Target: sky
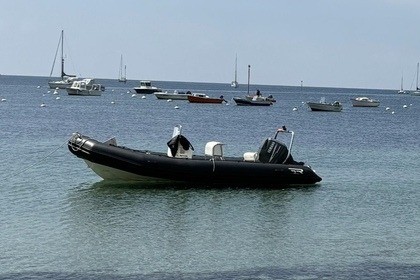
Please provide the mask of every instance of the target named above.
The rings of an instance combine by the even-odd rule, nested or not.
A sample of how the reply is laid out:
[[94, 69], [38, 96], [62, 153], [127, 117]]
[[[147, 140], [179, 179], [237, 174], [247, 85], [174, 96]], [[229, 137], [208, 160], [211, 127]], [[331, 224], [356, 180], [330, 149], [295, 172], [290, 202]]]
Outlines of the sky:
[[[0, 0], [0, 74], [9, 75], [49, 76], [53, 63], [61, 31], [64, 29], [66, 72], [85, 77], [117, 79], [121, 54], [127, 69], [127, 80], [138, 80], [229, 83], [234, 79], [235, 56], [237, 56], [238, 81], [243, 84], [247, 83], [248, 64], [251, 66], [251, 84], [300, 86], [302, 80], [303, 86], [391, 89], [399, 89], [404, 77], [404, 90], [415, 87], [416, 65], [420, 60], [420, 1], [416, 0], [197, 0], [74, 0], [70, 1], [52, 0]], [[59, 65], [56, 64], [53, 76], [59, 76]]]

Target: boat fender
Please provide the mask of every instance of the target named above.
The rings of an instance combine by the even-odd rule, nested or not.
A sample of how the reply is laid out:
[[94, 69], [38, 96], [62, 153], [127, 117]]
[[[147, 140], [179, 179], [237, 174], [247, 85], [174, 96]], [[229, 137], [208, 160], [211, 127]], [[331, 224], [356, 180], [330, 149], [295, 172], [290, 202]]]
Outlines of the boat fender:
[[243, 156], [244, 157], [244, 161], [255, 162], [257, 161], [258, 155], [256, 152], [245, 152]]

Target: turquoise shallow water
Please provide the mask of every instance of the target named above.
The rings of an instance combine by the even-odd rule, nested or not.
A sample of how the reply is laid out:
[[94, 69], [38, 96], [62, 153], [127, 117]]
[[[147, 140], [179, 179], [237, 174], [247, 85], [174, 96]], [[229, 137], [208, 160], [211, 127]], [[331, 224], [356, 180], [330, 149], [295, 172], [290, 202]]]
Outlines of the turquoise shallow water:
[[[0, 175], [0, 279], [50, 278], [55, 279], [348, 279], [420, 278], [420, 251], [416, 248], [420, 241], [420, 192], [419, 151], [420, 97], [397, 95], [396, 91], [376, 90], [256, 86], [264, 95], [272, 94], [279, 100], [273, 107], [265, 108], [229, 105], [190, 104], [183, 101], [165, 102], [150, 96], [133, 98], [128, 91], [137, 84], [136, 80], [123, 84], [109, 80], [102, 81], [107, 88], [101, 97], [77, 97], [61, 92], [59, 101], [46, 87], [47, 78], [0, 76], [0, 98], [7, 100], [0, 103], [1, 158]], [[256, 150], [264, 138], [272, 136], [276, 128], [285, 125], [297, 133], [293, 154], [295, 159], [309, 163], [324, 180], [316, 186], [286, 189], [229, 188], [219, 189], [174, 185], [111, 184], [104, 182], [87, 168], [85, 163], [70, 154], [64, 143], [76, 131], [101, 140], [115, 136], [120, 144], [134, 148], [164, 151], [175, 124], [182, 124], [185, 134], [199, 153], [203, 152], [206, 141], [216, 140], [225, 143], [225, 154], [234, 155]], [[227, 100], [245, 94], [246, 86], [235, 89], [223, 84], [156, 82], [158, 86], [167, 89], [200, 91], [216, 96], [223, 94]], [[301, 102], [319, 100], [323, 95], [329, 101], [340, 100], [345, 106], [341, 113], [310, 112]], [[378, 99], [382, 102], [379, 108], [351, 108], [350, 98], [365, 95]]]

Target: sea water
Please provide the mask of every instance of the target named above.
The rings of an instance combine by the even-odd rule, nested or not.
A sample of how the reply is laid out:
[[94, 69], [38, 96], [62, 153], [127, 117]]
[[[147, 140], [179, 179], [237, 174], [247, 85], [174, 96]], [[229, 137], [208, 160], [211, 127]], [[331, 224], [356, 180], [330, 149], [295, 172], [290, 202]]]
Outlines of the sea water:
[[[396, 90], [376, 90], [250, 85], [251, 91], [260, 90], [263, 95], [272, 94], [278, 101], [271, 107], [237, 107], [231, 98], [247, 94], [246, 84], [234, 89], [227, 84], [172, 82], [153, 82], [157, 86], [167, 90], [202, 92], [212, 96], [224, 96], [228, 104], [192, 104], [187, 102], [158, 100], [153, 95], [133, 96], [132, 89], [139, 81], [120, 83], [114, 80], [98, 80], [106, 86], [106, 91], [99, 97], [68, 96], [64, 90], [55, 95], [47, 86], [47, 77], [4, 76], [0, 77], [0, 111], [1, 154], [0, 177], [0, 279], [331, 279], [420, 279], [420, 158], [420, 97], [398, 95]], [[292, 152], [295, 159], [310, 164], [324, 180], [315, 186], [271, 189], [247, 188], [197, 188], [191, 185], [113, 184], [103, 181], [67, 150], [66, 142], [75, 131], [103, 141], [115, 136], [118, 144], [132, 148], [166, 151], [173, 127], [182, 124], [183, 133], [194, 146], [196, 155], [203, 153], [207, 141], [219, 141], [225, 143], [225, 155], [232, 156], [256, 150], [265, 138], [273, 136], [276, 129], [284, 125], [297, 134]], [[342, 112], [310, 112], [304, 102], [317, 100], [341, 101], [344, 107]], [[378, 108], [356, 108], [351, 106], [350, 97], [367, 96], [381, 100]]]

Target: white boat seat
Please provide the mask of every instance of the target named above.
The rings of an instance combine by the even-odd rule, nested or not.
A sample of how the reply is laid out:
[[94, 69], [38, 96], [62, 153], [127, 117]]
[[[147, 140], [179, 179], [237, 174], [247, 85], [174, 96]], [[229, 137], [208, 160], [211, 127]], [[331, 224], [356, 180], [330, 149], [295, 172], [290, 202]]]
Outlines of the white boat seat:
[[244, 157], [244, 161], [252, 162], [256, 162], [258, 157], [258, 153], [256, 152], [245, 152], [243, 156]]
[[209, 141], [205, 146], [205, 155], [207, 156], [211, 156], [212, 158], [217, 157], [223, 158], [223, 148], [224, 144], [220, 142], [214, 141]]

